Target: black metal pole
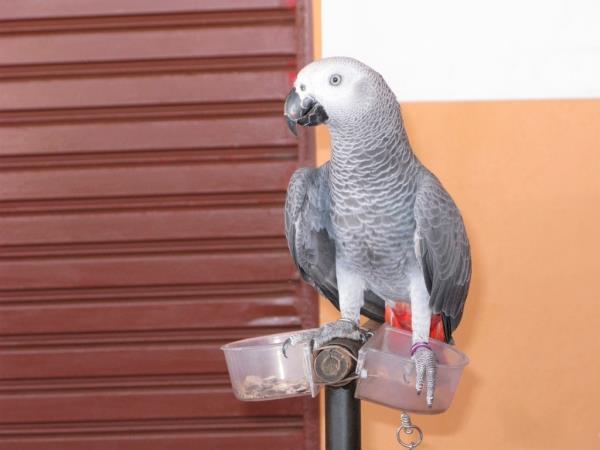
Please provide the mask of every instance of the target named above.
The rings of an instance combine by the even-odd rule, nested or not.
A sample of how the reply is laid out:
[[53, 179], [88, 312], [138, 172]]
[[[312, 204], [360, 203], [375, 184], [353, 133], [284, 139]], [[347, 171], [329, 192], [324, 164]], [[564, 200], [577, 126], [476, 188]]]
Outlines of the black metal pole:
[[356, 381], [346, 381], [354, 373], [358, 351], [361, 346], [360, 342], [347, 339], [334, 339], [325, 346], [318, 350], [314, 356], [314, 371], [316, 381], [325, 385], [325, 413], [326, 435], [326, 450], [361, 450], [361, 411], [360, 400], [354, 398]]
[[361, 409], [360, 400], [354, 398], [354, 393], [357, 382], [354, 381], [342, 387], [331, 387], [327, 386], [325, 389], [325, 410], [326, 432], [326, 450], [360, 450], [361, 446]]

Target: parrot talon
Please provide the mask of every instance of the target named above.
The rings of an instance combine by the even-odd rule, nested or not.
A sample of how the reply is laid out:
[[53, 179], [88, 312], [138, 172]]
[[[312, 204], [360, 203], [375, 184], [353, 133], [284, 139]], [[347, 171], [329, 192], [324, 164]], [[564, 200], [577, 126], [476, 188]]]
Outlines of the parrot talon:
[[328, 323], [319, 328], [316, 335], [313, 340], [313, 350], [317, 350], [322, 347], [335, 338], [345, 338], [357, 341], [364, 342], [364, 337], [357, 323], [349, 319], [340, 319], [335, 322]]
[[417, 343], [413, 345], [412, 358], [415, 364], [416, 374], [416, 391], [417, 395], [420, 395], [425, 385], [426, 388], [426, 399], [427, 405], [430, 409], [433, 404], [436, 381], [437, 361], [435, 355], [427, 343]]
[[291, 344], [291, 338], [287, 338], [284, 342], [282, 348], [282, 353], [284, 357], [285, 358], [287, 359], [288, 358], [287, 351]]
[[302, 343], [311, 343], [311, 350], [317, 350], [325, 345], [330, 341], [336, 338], [345, 338], [362, 342], [366, 341], [366, 334], [359, 328], [358, 323], [348, 319], [341, 319], [335, 322], [328, 323], [311, 333], [306, 332], [294, 334], [287, 338], [282, 345], [282, 352], [284, 357], [288, 358], [288, 351], [290, 347]]
[[282, 346], [282, 353], [287, 360], [288, 356], [288, 351], [290, 347], [296, 345], [300, 343], [310, 342], [313, 338], [312, 334], [304, 332], [305, 333], [300, 333], [294, 334], [287, 338], [284, 342]]

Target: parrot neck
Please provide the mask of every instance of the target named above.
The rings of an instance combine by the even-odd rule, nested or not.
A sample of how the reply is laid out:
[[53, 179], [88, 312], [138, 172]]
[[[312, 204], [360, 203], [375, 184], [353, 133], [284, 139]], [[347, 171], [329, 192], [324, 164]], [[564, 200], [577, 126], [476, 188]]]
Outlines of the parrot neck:
[[364, 116], [354, 123], [333, 124], [329, 126], [332, 139], [332, 152], [330, 168], [334, 175], [340, 179], [348, 177], [359, 176], [365, 181], [393, 176], [400, 179], [413, 176], [416, 167], [419, 163], [412, 150], [404, 126], [399, 106], [394, 99], [394, 105], [378, 113]]

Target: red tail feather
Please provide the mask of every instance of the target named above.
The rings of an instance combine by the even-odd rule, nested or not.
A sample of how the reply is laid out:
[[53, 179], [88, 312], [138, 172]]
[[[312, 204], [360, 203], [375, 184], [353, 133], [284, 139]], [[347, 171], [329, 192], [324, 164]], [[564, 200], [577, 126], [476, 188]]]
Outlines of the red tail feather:
[[[410, 304], [403, 302], [396, 302], [393, 308], [387, 305], [385, 309], [385, 322], [396, 328], [399, 328], [412, 333], [412, 317]], [[432, 316], [430, 328], [430, 337], [437, 340], [445, 342], [445, 335], [441, 315], [437, 314]]]

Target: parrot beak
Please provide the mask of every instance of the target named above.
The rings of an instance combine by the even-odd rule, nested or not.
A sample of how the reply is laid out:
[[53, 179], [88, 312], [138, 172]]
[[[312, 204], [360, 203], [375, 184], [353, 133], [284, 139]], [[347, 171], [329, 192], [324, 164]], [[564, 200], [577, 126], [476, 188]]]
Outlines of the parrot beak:
[[284, 109], [284, 115], [286, 118], [289, 129], [297, 137], [297, 124], [304, 126], [315, 126], [326, 122], [329, 118], [323, 107], [312, 97], [307, 97], [302, 100], [293, 87], [285, 100]]

